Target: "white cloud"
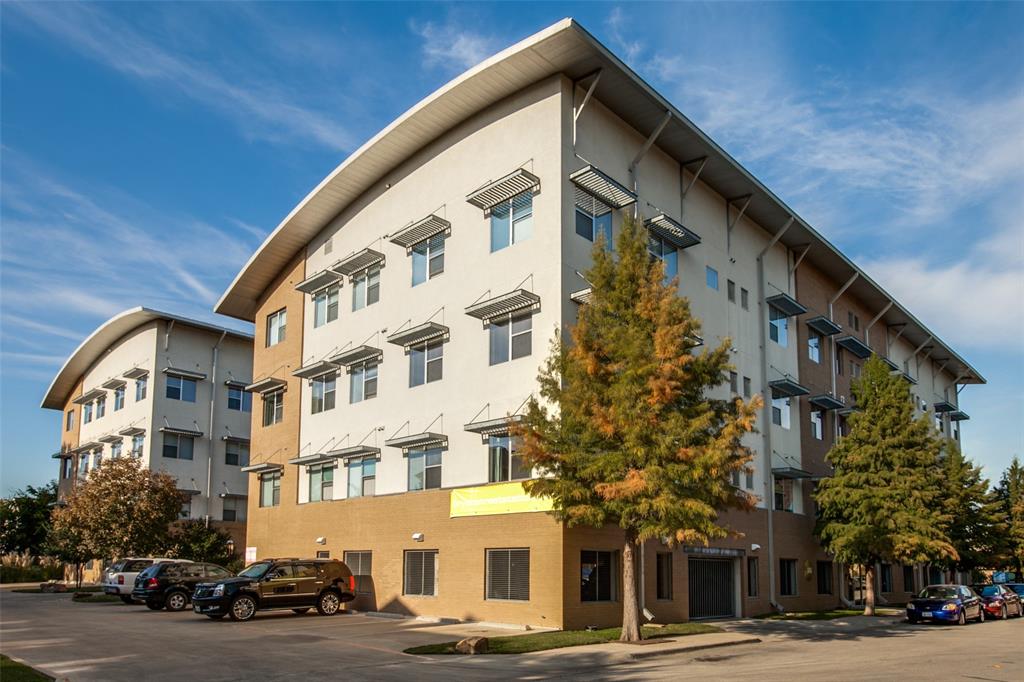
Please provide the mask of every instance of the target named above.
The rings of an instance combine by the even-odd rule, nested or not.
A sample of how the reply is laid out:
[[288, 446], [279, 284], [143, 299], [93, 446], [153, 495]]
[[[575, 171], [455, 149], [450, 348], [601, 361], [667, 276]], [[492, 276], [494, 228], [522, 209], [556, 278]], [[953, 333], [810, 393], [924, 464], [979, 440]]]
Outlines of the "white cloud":
[[440, 67], [446, 70], [458, 72], [471, 68], [500, 50], [502, 43], [494, 36], [482, 34], [461, 26], [451, 19], [442, 24], [430, 21], [420, 24], [413, 22], [410, 27], [423, 41], [422, 50], [425, 65], [429, 67]]

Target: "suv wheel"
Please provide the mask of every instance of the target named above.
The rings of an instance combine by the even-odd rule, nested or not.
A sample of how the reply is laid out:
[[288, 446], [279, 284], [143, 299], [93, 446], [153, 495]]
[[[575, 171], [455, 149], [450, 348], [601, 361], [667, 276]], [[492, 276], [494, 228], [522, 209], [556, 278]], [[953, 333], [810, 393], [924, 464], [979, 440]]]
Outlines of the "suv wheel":
[[230, 616], [233, 621], [247, 621], [253, 618], [257, 608], [255, 600], [252, 596], [242, 594], [236, 597], [231, 601]]
[[336, 614], [340, 608], [341, 602], [339, 594], [333, 590], [325, 590], [318, 598], [316, 607], [319, 614], [327, 616]]
[[182, 611], [187, 607], [189, 600], [188, 596], [183, 592], [179, 590], [175, 590], [166, 596], [166, 609], [173, 612]]

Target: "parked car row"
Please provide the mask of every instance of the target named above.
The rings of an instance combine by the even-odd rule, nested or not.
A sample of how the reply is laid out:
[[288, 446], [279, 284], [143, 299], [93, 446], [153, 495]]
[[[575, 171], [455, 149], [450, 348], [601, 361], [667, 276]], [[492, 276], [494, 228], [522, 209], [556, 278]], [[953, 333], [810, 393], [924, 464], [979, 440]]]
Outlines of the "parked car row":
[[949, 584], [941, 585], [931, 585], [925, 588], [906, 605], [907, 620], [911, 623], [932, 622], [956, 623], [963, 626], [969, 621], [984, 622], [987, 617], [1004, 619], [1024, 616], [1024, 584], [991, 584], [970, 586]]

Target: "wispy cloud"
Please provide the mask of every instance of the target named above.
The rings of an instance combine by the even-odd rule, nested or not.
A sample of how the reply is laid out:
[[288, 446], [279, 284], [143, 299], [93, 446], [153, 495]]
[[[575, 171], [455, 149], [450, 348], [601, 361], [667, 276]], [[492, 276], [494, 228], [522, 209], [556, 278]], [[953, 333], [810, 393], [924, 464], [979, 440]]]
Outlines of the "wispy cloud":
[[482, 33], [461, 25], [450, 17], [444, 24], [431, 21], [423, 23], [411, 22], [411, 28], [422, 40], [422, 50], [425, 65], [432, 68], [439, 67], [448, 71], [457, 72], [470, 68], [498, 51], [504, 44], [495, 36]]

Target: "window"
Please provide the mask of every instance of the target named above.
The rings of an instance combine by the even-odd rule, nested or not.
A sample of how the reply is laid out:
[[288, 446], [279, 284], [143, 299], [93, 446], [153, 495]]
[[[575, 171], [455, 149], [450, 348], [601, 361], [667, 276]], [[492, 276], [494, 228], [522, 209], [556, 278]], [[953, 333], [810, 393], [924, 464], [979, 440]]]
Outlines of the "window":
[[489, 327], [490, 353], [490, 366], [531, 355], [532, 349], [532, 316], [528, 313], [516, 316], [511, 315], [498, 319], [491, 320]]
[[855, 331], [859, 331], [860, 327], [859, 321], [859, 317], [852, 312], [848, 312], [848, 318], [849, 326], [852, 327]]
[[880, 569], [880, 591], [883, 593], [893, 593], [892, 568], [892, 564], [881, 564]]
[[252, 394], [239, 387], [228, 387], [228, 397], [227, 406], [229, 410], [245, 412], [251, 412], [252, 408]]
[[284, 398], [284, 391], [277, 391], [263, 396], [263, 426], [268, 427], [281, 422], [283, 420]]
[[222, 512], [222, 521], [244, 521], [246, 517], [246, 501], [239, 498], [229, 497], [223, 499]]
[[821, 346], [822, 338], [820, 334], [812, 331], [809, 335], [808, 340], [808, 358], [812, 361], [820, 364], [821, 360]]
[[509, 200], [491, 208], [491, 249], [492, 253], [530, 238], [533, 225], [532, 192], [528, 191], [513, 197]]
[[735, 282], [731, 280], [727, 280], [727, 297], [729, 302], [735, 303], [736, 299]]
[[348, 489], [347, 494], [349, 498], [374, 496], [375, 492], [375, 478], [376, 458], [372, 457], [357, 459], [351, 459], [347, 462], [348, 474]]
[[113, 410], [118, 411], [124, 407], [125, 399], [125, 390], [124, 386], [114, 389], [114, 397]]
[[61, 459], [61, 479], [68, 479], [72, 477], [73, 459], [70, 457], [66, 457]]
[[769, 333], [771, 340], [775, 342], [782, 347], [786, 347], [788, 343], [788, 318], [783, 312], [772, 306], [769, 306]]
[[437, 592], [438, 550], [415, 551], [407, 550], [404, 557], [404, 578], [403, 595], [435, 596]]
[[672, 553], [668, 552], [657, 553], [656, 564], [656, 598], [660, 600], [673, 600], [673, 568]]
[[494, 482], [518, 480], [530, 478], [531, 470], [525, 467], [522, 460], [522, 456], [517, 452], [517, 440], [507, 435], [489, 437], [489, 482]]
[[709, 266], [706, 266], [706, 281], [707, 287], [716, 290], [719, 288], [718, 281], [718, 272], [713, 268]]
[[412, 491], [441, 488], [442, 449], [438, 448], [425, 450], [411, 450], [408, 455], [408, 490]]
[[730, 473], [731, 482], [734, 487], [739, 488], [740, 486], [740, 471], [734, 471]]
[[183, 496], [183, 500], [181, 506], [179, 514], [179, 518], [184, 519], [190, 518], [191, 514], [192, 503], [192, 499], [190, 494], [185, 493]]
[[165, 433], [163, 440], [163, 457], [176, 459], [193, 460], [194, 441], [194, 437], [179, 434]]
[[747, 557], [747, 597], [755, 597], [759, 596], [759, 562], [757, 557]]
[[412, 261], [412, 286], [418, 285], [443, 273], [444, 269], [445, 245], [445, 235], [441, 233], [413, 245], [411, 253]]
[[844, 354], [842, 347], [834, 347], [835, 364], [836, 374], [841, 375], [843, 374]]
[[232, 466], [249, 466], [249, 444], [247, 443], [234, 440], [229, 440], [225, 442], [225, 464]]
[[83, 424], [87, 424], [91, 422], [93, 413], [93, 407], [92, 403], [86, 403], [83, 407]]
[[754, 487], [754, 477], [753, 470], [747, 469], [745, 472], [745, 488], [751, 491]]
[[102, 452], [101, 450], [97, 450], [93, 452], [93, 469], [97, 469], [101, 466], [103, 458]]
[[745, 310], [749, 310], [749, 292], [745, 288], [741, 288], [740, 292], [741, 296], [740, 295], [741, 307]]
[[373, 398], [377, 396], [378, 372], [378, 365], [368, 365], [364, 364], [353, 367], [350, 373], [350, 403], [356, 403]]
[[750, 398], [752, 395], [752, 389], [751, 378], [744, 376], [743, 379], [743, 393], [744, 397]]
[[[603, 236], [605, 248], [611, 250], [613, 246], [612, 223], [612, 213], [610, 208], [601, 202], [587, 195], [586, 197], [578, 197], [576, 201], [575, 216], [575, 228], [578, 235], [592, 242], [596, 242], [599, 236]], [[590, 206], [584, 207], [579, 204], [584, 201], [588, 202]]]
[[530, 601], [530, 549], [486, 549], [486, 600]]
[[368, 594], [372, 592], [372, 551], [345, 551], [343, 554], [343, 560], [355, 577], [356, 581], [356, 594]]
[[443, 364], [443, 342], [439, 340], [417, 346], [410, 347], [409, 356], [410, 365], [409, 376], [409, 386], [413, 387], [440, 380], [442, 376]]
[[333, 409], [335, 407], [336, 387], [336, 375], [330, 374], [312, 379], [312, 414], [316, 414]]
[[378, 302], [380, 298], [380, 269], [377, 265], [354, 275], [352, 282], [353, 286], [352, 299], [352, 310], [356, 311]]
[[678, 251], [674, 245], [655, 234], [649, 232], [648, 239], [648, 250], [651, 256], [663, 262], [665, 273], [664, 283], [668, 284], [678, 275]]
[[136, 435], [132, 437], [131, 455], [134, 457], [141, 458], [143, 454], [144, 443], [145, 437], [142, 435]]
[[585, 602], [601, 602], [614, 601], [616, 597], [615, 591], [614, 568], [615, 553], [610, 551], [583, 550], [580, 555], [581, 577], [581, 586], [580, 601]]
[[80, 478], [85, 478], [89, 470], [89, 458], [88, 454], [82, 454], [79, 459], [79, 463], [78, 474]]
[[264, 473], [260, 477], [260, 507], [267, 507], [278, 506], [280, 503], [280, 486], [281, 472]]
[[738, 394], [738, 375], [735, 371], [730, 371], [729, 374], [730, 391], [734, 394]]
[[852, 378], [859, 378], [861, 374], [861, 366], [851, 360], [850, 365], [850, 374]]
[[333, 237], [326, 239], [324, 246], [324, 254], [327, 255], [331, 254], [333, 251]]
[[309, 486], [309, 502], [317, 502], [331, 500], [333, 499], [333, 484], [334, 464], [322, 464], [308, 467], [307, 470]]
[[95, 406], [95, 419], [102, 418], [105, 414], [105, 410], [106, 400], [105, 396], [96, 399]]
[[328, 323], [338, 319], [339, 305], [340, 286], [336, 284], [327, 287], [327, 288], [316, 293], [313, 298], [314, 318], [314, 328], [320, 327]]
[[284, 341], [286, 337], [286, 326], [287, 310], [284, 308], [267, 316], [267, 338], [266, 345], [268, 348]]
[[145, 376], [135, 381], [135, 398], [136, 402], [144, 400], [147, 395], [147, 388], [148, 380]]
[[913, 593], [915, 592], [914, 579], [914, 571], [913, 566], [905, 565], [902, 567], [903, 579], [903, 591]]
[[123, 448], [123, 443], [120, 441], [111, 444], [111, 459], [117, 459], [121, 456]]
[[68, 410], [66, 414], [66, 424], [65, 431], [71, 431], [73, 426], [74, 420], [74, 410]]
[[776, 479], [774, 485], [774, 509], [777, 511], [782, 511], [793, 512], [793, 483], [792, 479]]
[[818, 410], [813, 410], [810, 412], [811, 432], [814, 439], [819, 440], [823, 440], [823, 413]]
[[772, 417], [772, 423], [788, 430], [790, 426], [791, 398], [787, 397], [783, 398], [773, 398], [771, 411]]
[[830, 561], [816, 561], [817, 594], [822, 595], [829, 595], [833, 594], [833, 563]]
[[780, 587], [780, 596], [797, 596], [797, 561], [794, 559], [780, 559], [780, 571], [779, 575]]
[[186, 402], [196, 402], [196, 381], [192, 379], [172, 375], [168, 375], [166, 383], [166, 397], [169, 399], [178, 400]]

